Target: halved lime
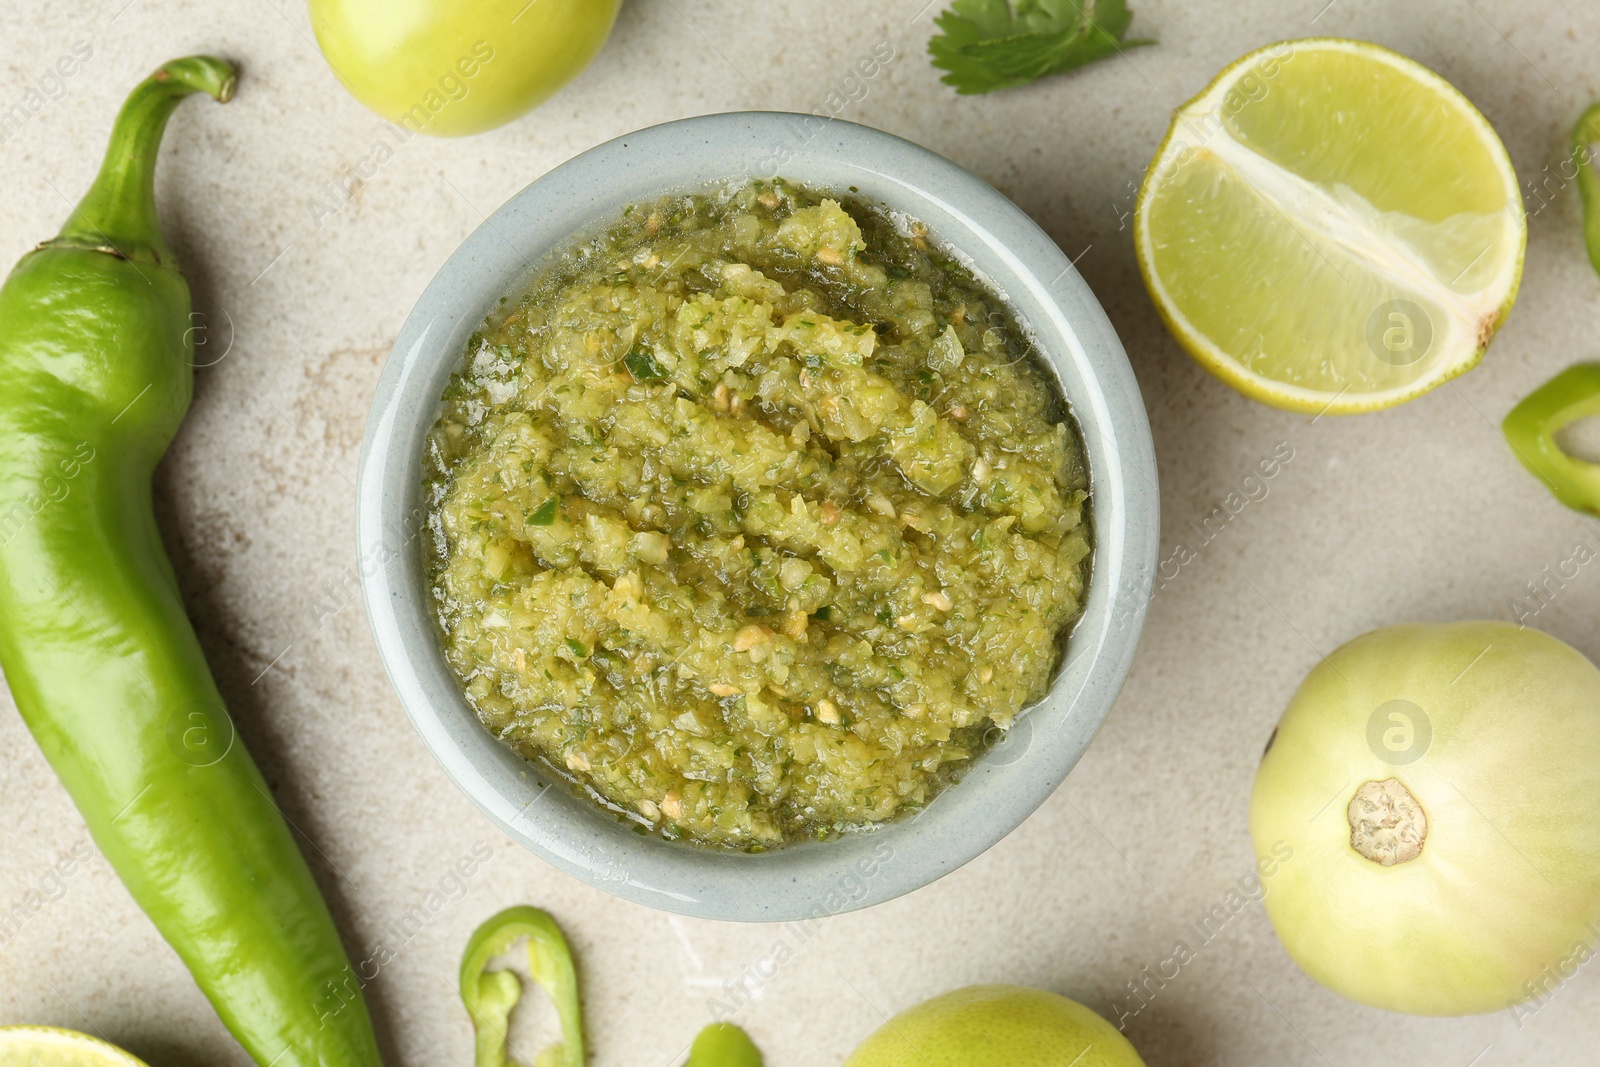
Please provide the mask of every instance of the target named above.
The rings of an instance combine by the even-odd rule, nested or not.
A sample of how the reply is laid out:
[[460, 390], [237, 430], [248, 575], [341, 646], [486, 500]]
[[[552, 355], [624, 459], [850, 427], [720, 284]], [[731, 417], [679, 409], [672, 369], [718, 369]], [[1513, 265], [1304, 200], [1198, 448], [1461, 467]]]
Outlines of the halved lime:
[[1482, 114], [1440, 75], [1388, 49], [1361, 41], [1315, 38], [1281, 42], [1242, 57], [1178, 112], [1143, 181], [1135, 214], [1136, 255], [1152, 297], [1176, 339], [1203, 366], [1245, 394], [1275, 406], [1314, 413], [1351, 413], [1384, 408], [1409, 400], [1476, 365], [1515, 300], [1526, 242], [1526, 223], [1517, 179], [1503, 144]]
[[100, 1039], [72, 1030], [42, 1026], [0, 1026], [0, 1067], [148, 1067], [143, 1062], [125, 1051]]

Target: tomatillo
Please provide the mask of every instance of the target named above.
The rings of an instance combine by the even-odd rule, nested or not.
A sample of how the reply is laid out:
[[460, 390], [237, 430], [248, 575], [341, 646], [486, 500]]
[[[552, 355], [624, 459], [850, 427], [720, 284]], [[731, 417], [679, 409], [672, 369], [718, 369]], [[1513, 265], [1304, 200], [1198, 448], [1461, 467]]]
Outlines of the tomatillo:
[[409, 130], [441, 136], [457, 136], [485, 131], [515, 119], [553, 95], [588, 65], [610, 34], [622, 0], [330, 0], [309, 0], [311, 23], [327, 62], [347, 89], [368, 108]]
[[935, 997], [898, 1014], [869, 1036], [847, 1059], [842, 1067], [1144, 1067], [1144, 1062], [1126, 1038], [1115, 1027], [1086, 1006], [1045, 990], [1011, 985], [982, 985], [962, 988]]
[[1503, 1010], [1554, 990], [1594, 953], [1600, 924], [1600, 671], [1576, 650], [1540, 632], [1499, 622], [1391, 626], [1364, 635], [1338, 649], [1308, 674], [1278, 725], [1258, 770], [1250, 810], [1252, 836], [1258, 857], [1285, 843], [1293, 850], [1268, 885], [1265, 908], [1289, 955], [1314, 979], [1354, 1001], [1402, 1013], [1453, 1015]]

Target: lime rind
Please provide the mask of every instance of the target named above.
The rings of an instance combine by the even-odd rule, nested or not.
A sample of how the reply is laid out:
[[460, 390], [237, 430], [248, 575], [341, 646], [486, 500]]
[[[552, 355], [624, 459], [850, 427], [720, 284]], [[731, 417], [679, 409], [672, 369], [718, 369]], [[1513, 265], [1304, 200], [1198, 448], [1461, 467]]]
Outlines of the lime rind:
[[122, 1049], [103, 1040], [80, 1032], [58, 1027], [31, 1025], [0, 1026], [0, 1067], [148, 1067], [143, 1061]]

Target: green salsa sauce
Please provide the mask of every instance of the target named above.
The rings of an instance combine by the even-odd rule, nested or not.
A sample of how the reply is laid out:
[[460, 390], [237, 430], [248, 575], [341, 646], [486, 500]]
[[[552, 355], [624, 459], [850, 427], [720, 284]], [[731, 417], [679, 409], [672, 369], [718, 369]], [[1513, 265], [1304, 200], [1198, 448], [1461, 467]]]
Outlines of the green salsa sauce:
[[1083, 454], [1066, 406], [999, 298], [939, 250], [920, 224], [777, 180], [636, 205], [610, 230], [554, 260], [475, 335], [446, 390], [425, 463], [429, 577], [446, 655], [478, 717], [499, 739], [565, 775], [608, 806], [663, 836], [748, 851], [867, 827], [919, 810], [1030, 703], [1043, 697], [1082, 600], [1090, 553]]

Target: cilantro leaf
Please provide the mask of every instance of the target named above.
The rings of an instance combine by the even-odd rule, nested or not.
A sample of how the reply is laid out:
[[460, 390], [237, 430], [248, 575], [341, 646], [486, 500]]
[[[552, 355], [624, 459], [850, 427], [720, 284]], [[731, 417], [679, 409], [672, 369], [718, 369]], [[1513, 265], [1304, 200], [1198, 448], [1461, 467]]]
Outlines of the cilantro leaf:
[[628, 353], [623, 360], [625, 367], [633, 378], [639, 382], [659, 380], [667, 377], [667, 372], [651, 352], [643, 348], [636, 348]]
[[1116, 54], [1124, 49], [1154, 43], [1149, 40], [1122, 40], [1133, 17], [1124, 0], [956, 0], [934, 20], [941, 31], [930, 40], [928, 48], [934, 65], [947, 72], [941, 80], [961, 94], [976, 94], [1026, 84], [1046, 75], [1068, 71]]
[[538, 508], [525, 516], [525, 523], [530, 526], [549, 526], [553, 524], [557, 516], [558, 510], [558, 501], [555, 497], [547, 500]]

